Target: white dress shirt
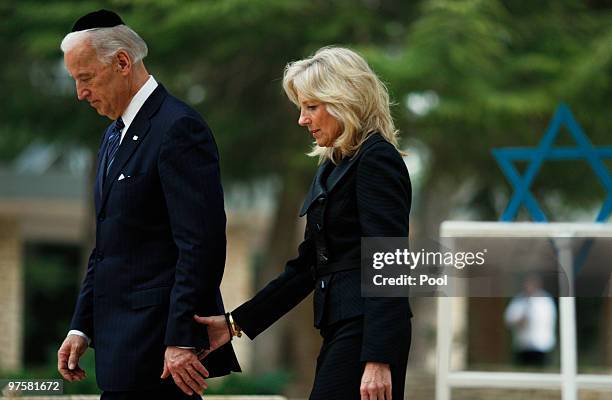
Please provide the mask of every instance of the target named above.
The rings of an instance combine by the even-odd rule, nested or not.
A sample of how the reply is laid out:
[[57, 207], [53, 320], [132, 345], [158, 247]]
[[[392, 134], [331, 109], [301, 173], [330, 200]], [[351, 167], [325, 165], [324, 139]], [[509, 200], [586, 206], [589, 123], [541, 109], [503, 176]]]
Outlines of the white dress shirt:
[[152, 75], [149, 78], [136, 94], [134, 96], [126, 108], [122, 116], [121, 117], [125, 126], [122, 130], [122, 134], [120, 142], [121, 144], [130, 126], [137, 114], [144, 104], [149, 97], [158, 86], [158, 84]]

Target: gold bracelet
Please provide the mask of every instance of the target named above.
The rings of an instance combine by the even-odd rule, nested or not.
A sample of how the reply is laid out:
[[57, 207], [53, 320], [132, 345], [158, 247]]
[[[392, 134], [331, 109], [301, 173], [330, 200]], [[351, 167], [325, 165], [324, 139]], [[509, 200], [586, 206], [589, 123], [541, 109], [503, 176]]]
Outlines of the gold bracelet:
[[240, 338], [242, 335], [242, 331], [240, 327], [235, 322], [231, 313], [229, 313], [229, 319], [230, 325], [232, 332], [233, 336]]

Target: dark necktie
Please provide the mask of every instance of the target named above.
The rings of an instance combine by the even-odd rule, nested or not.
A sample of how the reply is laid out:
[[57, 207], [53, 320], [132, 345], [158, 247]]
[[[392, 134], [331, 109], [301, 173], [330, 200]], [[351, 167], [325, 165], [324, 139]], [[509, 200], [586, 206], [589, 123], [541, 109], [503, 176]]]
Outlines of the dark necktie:
[[108, 175], [111, 166], [115, 158], [118, 148], [119, 148], [122, 130], [125, 126], [121, 118], [120, 118], [115, 121], [110, 134], [108, 138], [108, 143], [106, 151], [106, 175]]

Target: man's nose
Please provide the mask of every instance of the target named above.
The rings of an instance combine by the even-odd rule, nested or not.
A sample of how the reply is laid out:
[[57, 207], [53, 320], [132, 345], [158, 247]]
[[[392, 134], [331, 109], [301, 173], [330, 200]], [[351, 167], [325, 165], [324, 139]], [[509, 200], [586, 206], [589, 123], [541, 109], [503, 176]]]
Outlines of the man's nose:
[[76, 89], [77, 95], [78, 100], [83, 100], [87, 98], [89, 96], [90, 92], [88, 89], [85, 89], [79, 86], [78, 82], [76, 85]]

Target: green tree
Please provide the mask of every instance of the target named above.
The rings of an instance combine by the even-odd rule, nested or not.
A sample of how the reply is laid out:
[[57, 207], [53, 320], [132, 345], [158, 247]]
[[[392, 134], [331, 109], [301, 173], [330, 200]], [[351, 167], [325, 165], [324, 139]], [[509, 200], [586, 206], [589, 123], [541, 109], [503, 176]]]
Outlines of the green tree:
[[[604, 2], [550, 1], [537, 2], [468, 0], [453, 1], [437, 0], [422, 3], [416, 23], [405, 26], [404, 35], [386, 48], [371, 49], [371, 61], [386, 78], [399, 100], [404, 100], [407, 93], [434, 93], [436, 103], [426, 115], [418, 115], [404, 107], [399, 107], [398, 119], [404, 132], [426, 144], [432, 154], [422, 194], [423, 208], [428, 208], [433, 200], [435, 216], [424, 225], [432, 232], [451, 210], [462, 204], [448, 204], [447, 213], [435, 198], [447, 203], [462, 182], [470, 182], [474, 188], [472, 196], [463, 198], [463, 206], [475, 211], [478, 218], [497, 219], [506, 201], [495, 203], [495, 193], [504, 192], [508, 195], [508, 187], [490, 153], [492, 147], [535, 146], [541, 138], [559, 102], [568, 103], [586, 133], [596, 145], [609, 144], [609, 122], [605, 116], [612, 98], [610, 86], [612, 31], [612, 7]], [[585, 164], [577, 162], [545, 166], [535, 185], [536, 197], [543, 201], [552, 220], [566, 218], [565, 209], [546, 201], [561, 196], [573, 208], [588, 208], [603, 200], [599, 184]], [[570, 144], [566, 137], [559, 144]]]

